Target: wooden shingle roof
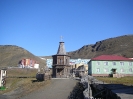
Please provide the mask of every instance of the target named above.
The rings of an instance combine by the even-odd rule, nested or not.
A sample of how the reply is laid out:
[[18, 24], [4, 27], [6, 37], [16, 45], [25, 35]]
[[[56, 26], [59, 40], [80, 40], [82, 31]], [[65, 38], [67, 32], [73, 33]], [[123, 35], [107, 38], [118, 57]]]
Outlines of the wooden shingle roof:
[[58, 42], [60, 43], [59, 46], [57, 53], [57, 55], [66, 55], [65, 47], [64, 42]]

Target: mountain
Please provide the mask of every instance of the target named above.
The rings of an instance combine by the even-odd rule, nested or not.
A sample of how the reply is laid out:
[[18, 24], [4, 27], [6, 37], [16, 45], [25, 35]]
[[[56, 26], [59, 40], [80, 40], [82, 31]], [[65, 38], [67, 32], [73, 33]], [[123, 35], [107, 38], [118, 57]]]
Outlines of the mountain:
[[72, 59], [79, 58], [90, 59], [97, 56], [105, 54], [112, 55], [112, 54], [119, 55], [130, 58], [133, 57], [133, 35], [126, 35], [117, 37], [113, 38], [110, 38], [105, 40], [99, 41], [94, 44], [88, 45], [86, 45], [79, 49], [75, 51], [69, 52], [68, 51], [68, 55], [70, 55]]
[[46, 66], [46, 65], [45, 61], [34, 55], [28, 51], [20, 47], [13, 45], [0, 45], [0, 67], [14, 66], [18, 66], [19, 61], [25, 58], [28, 58], [33, 59], [37, 61], [39, 63], [40, 67], [42, 67]]
[[52, 56], [39, 56], [42, 58], [48, 59], [52, 59]]

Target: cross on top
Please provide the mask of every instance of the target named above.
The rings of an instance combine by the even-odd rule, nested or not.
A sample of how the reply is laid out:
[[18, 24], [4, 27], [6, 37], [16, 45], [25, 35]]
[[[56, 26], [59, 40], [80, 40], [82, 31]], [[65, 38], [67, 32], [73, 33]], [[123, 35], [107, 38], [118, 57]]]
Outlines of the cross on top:
[[63, 36], [60, 37], [61, 41], [63, 41]]

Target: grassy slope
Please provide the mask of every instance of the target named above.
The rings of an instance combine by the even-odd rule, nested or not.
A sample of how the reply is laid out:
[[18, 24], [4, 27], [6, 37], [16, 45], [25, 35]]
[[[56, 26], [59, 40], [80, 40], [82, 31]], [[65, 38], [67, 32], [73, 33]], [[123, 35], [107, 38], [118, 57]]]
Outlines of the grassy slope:
[[0, 48], [0, 67], [14, 66], [18, 66], [18, 62], [22, 59], [24, 58], [28, 58], [36, 60], [40, 65], [42, 67], [44, 67], [46, 63], [45, 62], [45, 61], [34, 55], [28, 51], [20, 47], [11, 45], [1, 45]]

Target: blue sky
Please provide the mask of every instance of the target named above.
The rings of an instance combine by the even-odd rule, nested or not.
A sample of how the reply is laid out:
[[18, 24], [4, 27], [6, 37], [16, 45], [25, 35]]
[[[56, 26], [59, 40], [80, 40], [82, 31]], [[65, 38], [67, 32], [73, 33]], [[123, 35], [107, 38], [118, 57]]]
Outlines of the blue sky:
[[59, 44], [61, 35], [63, 36], [63, 40], [65, 43], [66, 51], [73, 51], [78, 49], [85, 45], [91, 44], [95, 44], [95, 42], [110, 38], [129, 34], [133, 34], [133, 0], [0, 0], [0, 45], [16, 45], [26, 49], [35, 55], [40, 56], [45, 56], [52, 55], [56, 54]]

